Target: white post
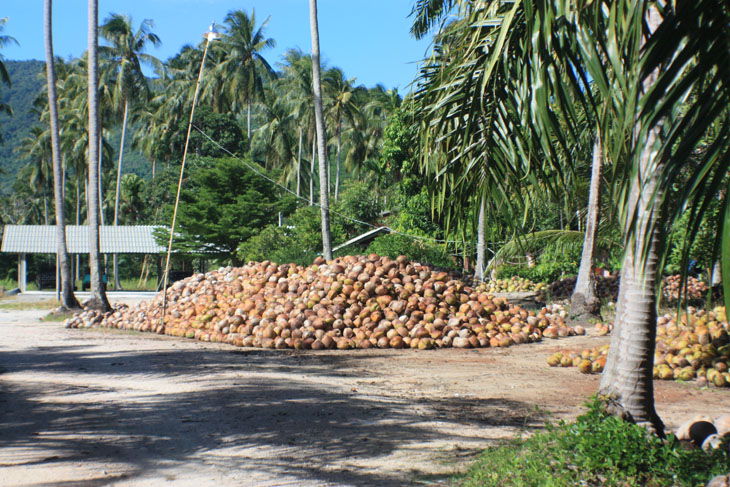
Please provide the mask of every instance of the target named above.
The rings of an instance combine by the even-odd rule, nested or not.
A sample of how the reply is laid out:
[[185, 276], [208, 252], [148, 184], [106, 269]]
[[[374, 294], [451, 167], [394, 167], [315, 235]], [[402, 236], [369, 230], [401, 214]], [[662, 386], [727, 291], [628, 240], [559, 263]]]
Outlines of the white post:
[[18, 286], [21, 292], [26, 292], [27, 284], [27, 258], [25, 253], [21, 253], [23, 254], [19, 254], [19, 261], [18, 282]]
[[60, 293], [60, 275], [59, 256], [57, 251], [56, 256], [56, 274], [55, 278], [56, 296], [56, 300], [60, 302], [61, 298]]

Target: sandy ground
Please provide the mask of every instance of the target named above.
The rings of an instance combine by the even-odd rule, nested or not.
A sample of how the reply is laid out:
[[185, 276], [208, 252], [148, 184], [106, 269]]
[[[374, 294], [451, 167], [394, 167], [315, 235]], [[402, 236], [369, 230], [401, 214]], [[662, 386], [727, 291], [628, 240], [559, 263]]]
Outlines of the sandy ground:
[[[535, 431], [549, 421], [576, 417], [585, 399], [597, 389], [599, 377], [580, 375], [576, 369], [547, 368], [545, 358], [557, 349], [587, 347], [605, 343], [606, 337], [575, 337], [506, 349], [410, 351], [382, 350], [304, 352], [239, 349], [225, 345], [107, 330], [65, 330], [61, 323], [39, 321], [46, 311], [0, 311], [0, 486], [80, 486], [180, 486], [203, 487], [252, 486], [370, 486], [447, 485], [447, 474], [463, 470], [479, 451], [504, 439]], [[656, 382], [656, 407], [669, 428], [695, 414], [730, 413], [730, 390], [699, 390], [691, 384]]]

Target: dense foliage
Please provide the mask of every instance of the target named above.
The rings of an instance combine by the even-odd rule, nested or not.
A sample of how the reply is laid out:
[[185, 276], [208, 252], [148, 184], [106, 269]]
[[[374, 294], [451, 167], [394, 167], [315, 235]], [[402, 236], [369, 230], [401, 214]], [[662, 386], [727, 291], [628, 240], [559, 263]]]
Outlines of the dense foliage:
[[518, 439], [485, 451], [459, 484], [465, 487], [477, 487], [498, 486], [502, 487], [531, 486], [571, 487], [577, 485], [626, 486], [691, 486], [704, 485], [714, 476], [727, 473], [730, 468], [730, 452], [727, 447], [706, 452], [697, 448], [688, 448], [671, 437], [666, 441], [647, 434], [645, 428], [629, 424], [606, 413], [599, 401], [592, 401], [588, 406], [588, 411], [573, 422], [562, 422], [557, 425], [548, 425], [547, 430], [526, 439]]
[[266, 226], [276, 221], [279, 212], [290, 213], [294, 203], [292, 198], [285, 195], [276, 186], [253, 171], [253, 163], [231, 158], [201, 158], [191, 162], [188, 179], [182, 191], [178, 213], [179, 225], [177, 229], [180, 234], [176, 241], [177, 248], [191, 252], [209, 253], [218, 257], [232, 256], [241, 243], [256, 235]]

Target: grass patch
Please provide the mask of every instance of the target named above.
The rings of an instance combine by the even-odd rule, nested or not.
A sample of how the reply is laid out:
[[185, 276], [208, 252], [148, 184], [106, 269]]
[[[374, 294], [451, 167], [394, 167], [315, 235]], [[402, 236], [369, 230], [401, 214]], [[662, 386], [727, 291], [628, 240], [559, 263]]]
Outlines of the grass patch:
[[8, 301], [0, 300], [0, 309], [11, 310], [49, 310], [60, 307], [61, 303], [55, 299], [53, 300], [46, 300], [34, 302]]
[[69, 318], [73, 317], [79, 310], [74, 311], [76, 312], [71, 312], [51, 313], [41, 318], [41, 321], [46, 322], [62, 322]]
[[[5, 290], [9, 290], [13, 289], [18, 288], [18, 284], [17, 280], [13, 279], [6, 278], [4, 279], [0, 279], [0, 288], [4, 288]], [[28, 280], [26, 290], [30, 291], [34, 291], [38, 290], [37, 284], [33, 281]]]
[[708, 453], [698, 449], [686, 449], [672, 435], [665, 441], [647, 434], [643, 428], [623, 421], [604, 412], [601, 403], [594, 398], [588, 405], [589, 411], [571, 423], [562, 422], [557, 425], [548, 425], [546, 430], [529, 438], [512, 440], [501, 446], [487, 449], [465, 475], [454, 482], [461, 487], [485, 487], [489, 486], [512, 487], [542, 486], [547, 487], [598, 486], [635, 487], [693, 486], [704, 485], [714, 476], [727, 473], [730, 468], [730, 454], [726, 446]]
[[[121, 290], [130, 291], [157, 291], [157, 284], [156, 279], [153, 277], [147, 280], [147, 283], [140, 283], [138, 278], [130, 279], [120, 279]], [[114, 282], [113, 275], [108, 275], [107, 289], [111, 291], [115, 290], [114, 287]]]

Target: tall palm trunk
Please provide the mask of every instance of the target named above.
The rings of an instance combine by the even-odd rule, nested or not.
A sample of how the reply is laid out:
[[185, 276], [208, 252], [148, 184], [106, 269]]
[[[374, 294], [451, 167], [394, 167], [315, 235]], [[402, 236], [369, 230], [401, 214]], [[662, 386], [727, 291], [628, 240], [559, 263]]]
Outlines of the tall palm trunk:
[[310, 184], [309, 191], [310, 195], [309, 200], [309, 205], [312, 206], [314, 205], [314, 179], [315, 171], [316, 149], [316, 138], [313, 134], [312, 143], [312, 156], [310, 162], [310, 177], [309, 186]]
[[247, 148], [250, 152], [251, 136], [251, 104], [252, 106], [251, 100], [249, 95], [249, 99], [247, 101]]
[[297, 163], [297, 174], [296, 191], [296, 195], [298, 199], [300, 196], [301, 168], [302, 158], [302, 149], [303, 135], [303, 131], [301, 126], [299, 126], [298, 150]]
[[330, 229], [328, 182], [327, 178], [326, 165], [325, 129], [321, 91], [320, 56], [317, 9], [317, 0], [310, 0], [310, 24], [312, 39], [313, 84], [316, 128], [320, 175], [320, 197], [323, 250], [322, 254], [325, 260], [332, 260], [332, 251]]
[[482, 195], [480, 199], [480, 206], [478, 219], [477, 240], [477, 259], [475, 272], [475, 276], [479, 281], [484, 280], [484, 273], [486, 266], [486, 215], [485, 217], [486, 209], [485, 195]]
[[336, 176], [334, 196], [335, 201], [338, 201], [339, 188], [340, 180], [341, 144], [341, 137], [342, 117], [338, 118], [337, 131], [337, 143], [336, 166]]
[[[47, 225], [49, 224], [49, 217], [47, 197], [47, 190], [45, 182], [43, 182], [42, 187], [43, 191], [43, 195], [44, 217], [44, 224]], [[55, 166], [54, 168], [54, 179], [55, 177]], [[54, 183], [54, 192], [55, 190], [55, 181]], [[54, 163], [55, 165], [55, 160]]]
[[99, 183], [98, 178], [99, 146], [91, 141], [99, 140], [98, 83], [98, 0], [88, 0], [88, 80], [89, 144], [89, 151], [88, 162], [89, 166], [88, 201], [89, 251], [91, 280], [90, 285], [91, 296], [87, 306], [92, 309], [107, 311], [111, 310], [102, 282], [100, 259], [99, 232]]
[[603, 157], [600, 135], [597, 134], [593, 150], [592, 171], [590, 183], [588, 207], [583, 248], [577, 280], [571, 299], [570, 311], [573, 317], [584, 317], [588, 315], [599, 315], [600, 303], [595, 291], [595, 279], [593, 275], [593, 271], [595, 260], [596, 241], [600, 211], [600, 198], [601, 176]]
[[102, 136], [100, 131], [98, 139], [98, 152], [99, 156], [98, 171], [98, 194], [100, 195], [99, 202], [99, 207], [100, 223], [103, 227], [104, 223], [104, 196], [102, 184], [102, 177], [103, 173], [102, 171], [103, 153]]
[[[650, 129], [647, 135], [646, 144], [642, 149], [636, 174], [632, 182], [629, 199], [629, 211], [625, 218], [625, 231], [628, 236], [633, 221], [633, 239], [626, 237], [626, 251], [622, 266], [621, 285], [616, 312], [615, 326], [611, 339], [611, 349], [599, 388], [599, 395], [606, 397], [610, 412], [653, 429], [658, 435], [663, 436], [664, 426], [654, 407], [653, 371], [656, 331], [656, 285], [660, 275], [658, 249], [661, 242], [661, 215], [653, 210], [652, 198], [661, 199], [658, 182], [661, 169], [656, 158], [656, 148], [661, 131], [661, 123]], [[661, 21], [660, 15], [652, 7], [647, 14], [647, 22], [650, 32], [654, 32]], [[643, 82], [644, 93], [658, 77], [658, 70], [654, 70]]]
[[[76, 226], [80, 225], [81, 196], [81, 187], [82, 181], [80, 176], [77, 176], [76, 189], [76, 200], [75, 223]], [[78, 252], [75, 257], [75, 280], [79, 280], [80, 266], [80, 255]]]
[[[124, 150], [126, 130], [128, 118], [128, 99], [125, 99], [124, 104], [123, 122], [118, 163], [115, 197], [114, 220], [114, 226], [118, 225], [121, 180], [123, 156]], [[115, 286], [115, 290], [121, 290], [121, 285], [119, 280], [118, 265], [118, 254], [113, 254], [113, 269]]]
[[71, 309], [80, 307], [73, 291], [73, 282], [66, 242], [63, 182], [59, 141], [56, 84], [52, 37], [52, 0], [44, 0], [44, 19], [47, 83], [51, 130], [51, 141], [54, 179], [54, 191], [56, 212], [56, 234], [58, 266], [60, 270], [61, 280], [61, 301], [64, 308]]

